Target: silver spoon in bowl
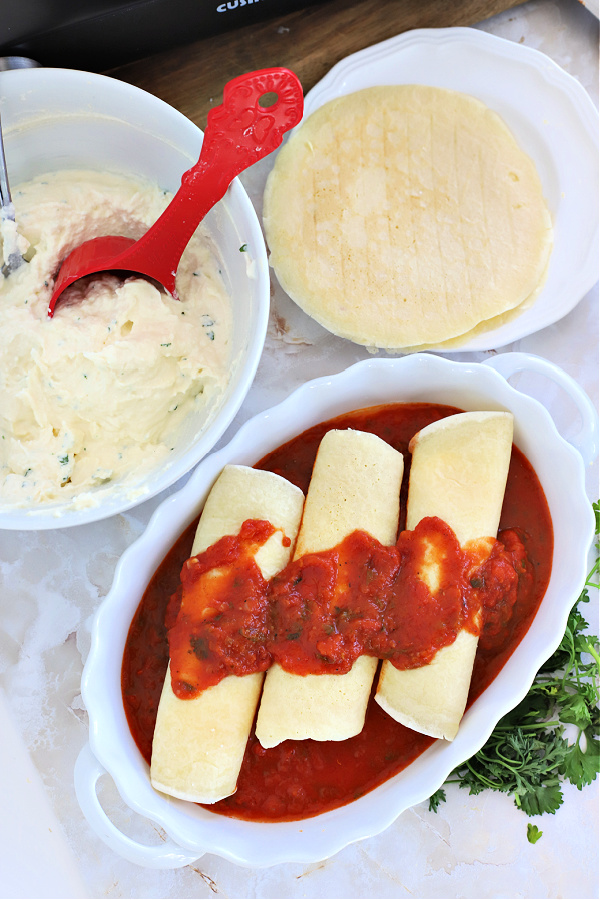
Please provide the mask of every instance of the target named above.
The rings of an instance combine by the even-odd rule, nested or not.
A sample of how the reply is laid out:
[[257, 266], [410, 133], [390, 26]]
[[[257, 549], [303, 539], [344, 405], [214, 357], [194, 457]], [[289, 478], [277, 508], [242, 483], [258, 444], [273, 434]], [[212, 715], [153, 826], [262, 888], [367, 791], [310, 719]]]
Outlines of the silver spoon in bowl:
[[0, 233], [2, 233], [4, 262], [1, 269], [2, 275], [6, 278], [22, 265], [25, 261], [17, 245], [17, 230], [15, 218], [15, 211], [11, 196], [2, 135], [2, 128], [0, 119]]

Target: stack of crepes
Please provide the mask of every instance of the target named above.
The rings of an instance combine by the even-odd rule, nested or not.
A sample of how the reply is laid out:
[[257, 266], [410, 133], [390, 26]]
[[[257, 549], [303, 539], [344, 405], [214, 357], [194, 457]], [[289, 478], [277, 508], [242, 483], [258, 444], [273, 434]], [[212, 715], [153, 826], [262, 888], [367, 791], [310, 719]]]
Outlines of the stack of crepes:
[[[343, 740], [361, 732], [379, 661], [374, 656], [360, 655], [347, 674], [297, 675], [275, 663], [269, 668], [263, 685], [263, 673], [227, 677], [189, 701], [174, 696], [168, 672], [161, 697], [154, 737], [151, 770], [152, 785], [162, 792], [198, 802], [211, 803], [234, 793], [246, 743], [256, 714], [256, 735], [263, 747], [272, 747], [288, 739]], [[200, 553], [223, 535], [235, 533], [246, 519], [267, 518], [277, 530], [256, 555], [256, 561], [267, 579], [283, 568], [290, 559], [336, 547], [345, 537], [360, 529], [384, 545], [393, 545], [397, 537], [403, 455], [373, 434], [351, 430], [331, 430], [322, 438], [305, 502], [300, 490], [272, 473], [228, 465], [215, 484], [204, 507], [192, 553]], [[512, 415], [504, 412], [478, 412], [453, 415], [425, 428], [413, 438], [406, 528], [413, 529], [425, 517], [435, 516], [447, 523], [478, 565], [489, 555], [497, 533], [512, 447]], [[398, 670], [388, 660], [383, 663], [374, 699], [396, 720], [423, 733], [452, 740], [465, 709], [478, 637], [465, 630], [460, 632], [453, 644], [438, 651], [431, 662], [416, 669]], [[424, 550], [420, 576], [435, 596], [440, 560], [435, 543]]]
[[307, 313], [333, 333], [363, 345], [389, 349], [419, 349], [461, 346], [474, 336], [498, 327], [532, 305], [544, 284], [553, 241], [552, 222], [537, 169], [498, 114], [473, 96], [432, 86], [411, 84], [376, 86], [341, 96], [324, 104], [303, 122], [279, 153], [265, 188], [263, 216], [271, 264], [283, 289]]

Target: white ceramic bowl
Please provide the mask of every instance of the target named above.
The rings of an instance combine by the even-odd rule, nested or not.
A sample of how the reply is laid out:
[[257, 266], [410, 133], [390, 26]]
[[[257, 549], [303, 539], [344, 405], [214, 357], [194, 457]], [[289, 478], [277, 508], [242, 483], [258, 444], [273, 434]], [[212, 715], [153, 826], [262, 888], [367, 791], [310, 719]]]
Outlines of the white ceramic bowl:
[[[182, 114], [155, 97], [135, 87], [105, 76], [71, 70], [37, 68], [0, 72], [0, 108], [8, 170], [12, 187], [46, 171], [82, 167], [148, 177], [170, 191], [177, 191], [183, 174], [199, 157], [203, 133]], [[229, 383], [207, 418], [190, 416], [167, 463], [148, 473], [141, 484], [117, 485], [111, 496], [92, 509], [74, 510], [55, 505], [29, 510], [18, 510], [0, 513], [0, 528], [31, 530], [83, 524], [116, 514], [160, 492], [184, 475], [213, 447], [233, 419], [253, 380], [266, 336], [270, 298], [268, 265], [262, 232], [254, 208], [238, 180], [233, 181], [224, 199], [205, 218], [233, 305], [232, 363]], [[238, 252], [241, 245], [248, 245], [245, 253]]]
[[[580, 593], [587, 571], [588, 552], [594, 534], [594, 517], [584, 489], [585, 462], [590, 465], [596, 455], [597, 416], [591, 402], [573, 380], [552, 364], [535, 356], [515, 353], [496, 356], [483, 364], [455, 362], [423, 354], [397, 359], [374, 359], [358, 363], [340, 374], [309, 382], [276, 407], [247, 422], [227, 446], [202, 461], [183, 490], [171, 496], [157, 509], [144, 535], [121, 557], [112, 589], [94, 617], [91, 650], [83, 673], [82, 690], [90, 721], [90, 741], [78, 759], [74, 778], [79, 802], [91, 826], [117, 852], [139, 865], [171, 867], [187, 864], [207, 851], [247, 866], [264, 866], [285, 862], [310, 862], [327, 858], [351, 842], [379, 833], [407, 808], [428, 798], [443, 782], [451, 770], [481, 748], [499, 718], [523, 698], [540, 666], [554, 650], [564, 633], [568, 612]], [[384, 403], [426, 401], [473, 409], [509, 409], [515, 416], [515, 442], [533, 464], [546, 494], [554, 526], [555, 548], [551, 581], [533, 625], [496, 679], [468, 710], [454, 742], [437, 741], [409, 767], [379, 787], [346, 806], [303, 821], [264, 824], [231, 819], [153, 791], [147, 767], [130, 734], [123, 709], [120, 678], [123, 650], [129, 626], [146, 584], [178, 536], [197, 515], [214, 480], [226, 463], [252, 464], [306, 428], [347, 411]], [[542, 404], [511, 387], [506, 379], [522, 370], [545, 375], [563, 387], [575, 404], [573, 420], [583, 422], [576, 440], [579, 451], [562, 438]], [[123, 835], [105, 815], [96, 795], [96, 781], [108, 770], [129, 807], [161, 825], [170, 837], [158, 846], [145, 846]]]

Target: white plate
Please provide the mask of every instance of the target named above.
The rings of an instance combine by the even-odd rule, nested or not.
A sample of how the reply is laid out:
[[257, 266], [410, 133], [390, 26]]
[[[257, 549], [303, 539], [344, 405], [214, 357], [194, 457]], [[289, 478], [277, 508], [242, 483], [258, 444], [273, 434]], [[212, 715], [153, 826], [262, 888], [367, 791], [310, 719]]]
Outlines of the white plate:
[[479, 98], [502, 117], [521, 146], [535, 161], [554, 224], [555, 240], [546, 283], [534, 305], [512, 321], [472, 339], [453, 351], [482, 351], [504, 346], [554, 323], [571, 311], [598, 280], [598, 112], [582, 85], [541, 52], [471, 28], [413, 30], [351, 55], [335, 66], [305, 97], [305, 118], [328, 101], [364, 88], [385, 84], [418, 83], [460, 91]]
[[600, 5], [598, 0], [582, 0], [583, 4], [596, 18], [600, 18]]

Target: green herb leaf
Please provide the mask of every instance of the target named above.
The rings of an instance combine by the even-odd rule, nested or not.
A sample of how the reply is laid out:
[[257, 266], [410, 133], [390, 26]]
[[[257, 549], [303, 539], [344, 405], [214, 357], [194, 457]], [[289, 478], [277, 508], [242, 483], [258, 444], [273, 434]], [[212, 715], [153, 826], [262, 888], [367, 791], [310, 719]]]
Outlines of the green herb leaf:
[[565, 760], [564, 767], [564, 776], [581, 790], [584, 785], [591, 784], [596, 778], [600, 771], [600, 742], [593, 737], [592, 732], [595, 729], [591, 728], [582, 733], [586, 739], [586, 745], [585, 752], [581, 747], [581, 734], [571, 748]]
[[446, 801], [446, 794], [442, 787], [435, 792], [435, 793], [430, 796], [429, 801], [429, 810], [433, 812], [437, 812], [439, 804]]
[[[569, 615], [565, 633], [556, 651], [541, 667], [526, 697], [500, 720], [482, 749], [451, 773], [446, 783], [456, 783], [473, 795], [490, 788], [513, 796], [514, 804], [528, 815], [554, 814], [563, 802], [562, 784], [565, 780], [580, 789], [594, 781], [600, 772], [600, 643], [598, 637], [587, 633], [589, 626], [578, 606], [589, 602], [588, 587], [599, 587], [600, 558], [599, 553], [577, 601]], [[429, 808], [434, 812], [446, 798], [441, 788], [430, 797]], [[528, 825], [528, 838], [533, 844], [542, 835], [535, 826]], [[596, 521], [596, 535], [600, 534], [600, 500], [593, 504]], [[578, 730], [574, 739], [565, 739], [565, 725]]]
[[530, 843], [534, 844], [543, 836], [543, 832], [538, 829], [537, 826], [531, 823], [528, 823], [527, 828], [527, 838]]

